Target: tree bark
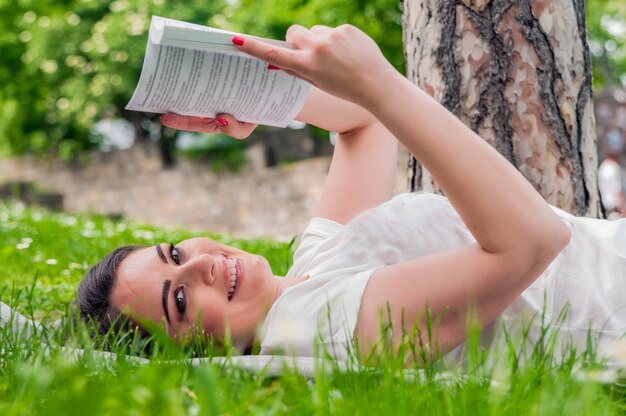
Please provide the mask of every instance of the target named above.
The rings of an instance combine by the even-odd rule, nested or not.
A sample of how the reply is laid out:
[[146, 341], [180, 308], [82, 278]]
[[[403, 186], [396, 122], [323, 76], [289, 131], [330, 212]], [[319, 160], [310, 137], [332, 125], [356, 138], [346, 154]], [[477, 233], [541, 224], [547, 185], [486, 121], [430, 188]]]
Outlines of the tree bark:
[[[591, 63], [587, 41], [584, 0], [434, 0], [405, 0], [403, 22], [408, 78], [434, 97], [516, 166], [549, 203], [575, 214], [598, 217], [601, 213], [597, 179], [598, 159], [594, 124]], [[431, 176], [415, 159], [409, 160], [409, 185], [411, 190], [440, 191]]]

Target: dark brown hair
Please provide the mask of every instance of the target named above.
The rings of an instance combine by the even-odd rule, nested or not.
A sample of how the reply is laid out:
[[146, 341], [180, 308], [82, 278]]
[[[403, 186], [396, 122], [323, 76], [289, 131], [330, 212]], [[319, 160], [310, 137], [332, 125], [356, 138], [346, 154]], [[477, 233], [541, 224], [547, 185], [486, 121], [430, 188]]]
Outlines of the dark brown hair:
[[130, 245], [117, 248], [108, 254], [99, 262], [90, 268], [79, 284], [77, 294], [77, 301], [80, 317], [88, 326], [93, 335], [104, 337], [111, 333], [111, 329], [116, 335], [125, 332], [138, 331], [141, 338], [148, 336], [148, 332], [128, 316], [124, 314], [111, 303], [111, 295], [117, 279], [117, 270], [121, 262], [133, 252], [144, 247], [139, 245]]

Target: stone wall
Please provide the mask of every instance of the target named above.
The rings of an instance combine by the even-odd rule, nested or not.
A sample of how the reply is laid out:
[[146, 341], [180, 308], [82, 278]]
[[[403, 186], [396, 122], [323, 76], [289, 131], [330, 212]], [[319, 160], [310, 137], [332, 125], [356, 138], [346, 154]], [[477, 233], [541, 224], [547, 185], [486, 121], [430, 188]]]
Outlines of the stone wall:
[[[282, 166], [266, 168], [252, 162], [242, 173], [214, 173], [205, 165], [181, 158], [175, 168], [162, 170], [157, 148], [150, 144], [135, 146], [128, 150], [95, 154], [88, 165], [81, 167], [69, 167], [59, 163], [45, 162], [28, 157], [0, 161], [0, 181], [30, 181], [64, 195], [64, 209], [73, 212], [93, 211], [104, 214], [121, 215], [137, 221], [159, 225], [211, 231], [245, 237], [265, 235], [288, 238], [298, 235], [308, 223], [320, 194], [330, 163], [330, 157], [326, 156], [314, 158]], [[400, 192], [406, 189], [406, 155], [399, 156], [396, 191]], [[252, 147], [250, 157], [256, 151]]]

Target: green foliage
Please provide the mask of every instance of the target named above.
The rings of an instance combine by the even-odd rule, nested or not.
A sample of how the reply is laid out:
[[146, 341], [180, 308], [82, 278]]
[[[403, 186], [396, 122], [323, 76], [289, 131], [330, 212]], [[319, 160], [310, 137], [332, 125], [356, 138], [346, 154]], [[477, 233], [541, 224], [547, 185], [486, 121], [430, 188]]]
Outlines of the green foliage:
[[[68, 159], [78, 152], [92, 148], [97, 144], [89, 140], [88, 129], [99, 119], [112, 115], [119, 115], [132, 94], [140, 73], [151, 15], [163, 15], [210, 25], [212, 16], [220, 12], [223, 6], [223, 0], [150, 0], [69, 0], [53, 2], [0, 0], [0, 48], [4, 62], [0, 70], [0, 116], [2, 120], [0, 131], [0, 143], [8, 150], [14, 153], [55, 151]], [[127, 115], [137, 121], [140, 114]]]
[[361, 28], [379, 44], [384, 54], [400, 72], [404, 73], [405, 69], [404, 57], [402, 45], [402, 15], [401, 2], [397, 0], [354, 0], [350, 1], [334, 0], [291, 0], [278, 2], [269, 0], [240, 0], [235, 8], [228, 13], [227, 19], [233, 30], [265, 37], [284, 39], [287, 29], [295, 23], [308, 27], [318, 24], [333, 26], [349, 23]]
[[610, 0], [592, 0], [586, 2], [587, 24], [590, 46], [593, 55], [594, 73], [594, 83], [597, 87], [612, 85], [619, 85], [626, 86], [626, 3], [622, 1]]

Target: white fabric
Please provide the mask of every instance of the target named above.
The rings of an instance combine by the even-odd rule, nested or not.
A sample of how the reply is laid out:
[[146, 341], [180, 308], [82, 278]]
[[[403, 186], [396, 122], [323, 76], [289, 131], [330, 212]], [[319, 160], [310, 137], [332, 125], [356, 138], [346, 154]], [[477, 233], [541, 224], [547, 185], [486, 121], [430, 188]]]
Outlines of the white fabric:
[[[345, 360], [355, 328], [363, 292], [373, 271], [380, 267], [466, 245], [475, 241], [446, 198], [434, 194], [414, 193], [399, 195], [377, 208], [365, 212], [344, 226], [329, 220], [318, 218], [313, 219], [304, 233], [287, 278], [309, 275], [309, 279], [284, 291], [272, 307], [263, 325], [261, 339], [261, 354], [277, 352], [302, 356], [315, 356], [320, 345], [337, 358]], [[560, 327], [561, 335], [569, 335], [579, 350], [584, 349], [588, 328], [604, 352], [626, 330], [626, 221], [609, 221], [575, 217], [555, 209], [572, 230], [572, 241], [550, 266], [501, 316], [508, 325], [521, 321], [530, 326], [530, 338], [538, 338], [541, 329], [540, 315], [545, 306], [544, 326], [555, 321], [568, 301], [571, 307], [568, 319]], [[537, 317], [529, 324], [532, 316]]]
[[21, 334], [27, 337], [40, 333], [45, 329], [37, 322], [29, 319], [11, 309], [9, 306], [2, 302], [0, 302], [0, 329], [9, 324], [12, 328], [12, 332]]
[[609, 159], [605, 159], [600, 165], [598, 173], [598, 184], [601, 196], [602, 203], [607, 212], [618, 208], [619, 202], [619, 194], [623, 192], [622, 177], [622, 168], [616, 161]]
[[[347, 368], [341, 361], [330, 362], [320, 358], [271, 355], [246, 355], [244, 356], [218, 356], [183, 360], [195, 366], [204, 365], [208, 362], [216, 365], [228, 367], [237, 367], [255, 372], [260, 372], [272, 376], [279, 376], [286, 370], [294, 372], [307, 377], [313, 377], [315, 370], [324, 368], [329, 369], [333, 368], [344, 372]], [[39, 331], [43, 331], [43, 327], [37, 322], [29, 319], [18, 313], [0, 300], [0, 330], [9, 325], [12, 333], [23, 338], [27, 342], [37, 342], [32, 337]], [[85, 355], [96, 358], [115, 361], [120, 358], [117, 354], [105, 351], [89, 350], [57, 346], [43, 345], [44, 354], [48, 354], [53, 350], [61, 353], [71, 361], [78, 361]], [[135, 364], [142, 365], [148, 364], [150, 360], [141, 357], [125, 355], [124, 359]], [[4, 364], [0, 357], [0, 365]]]

